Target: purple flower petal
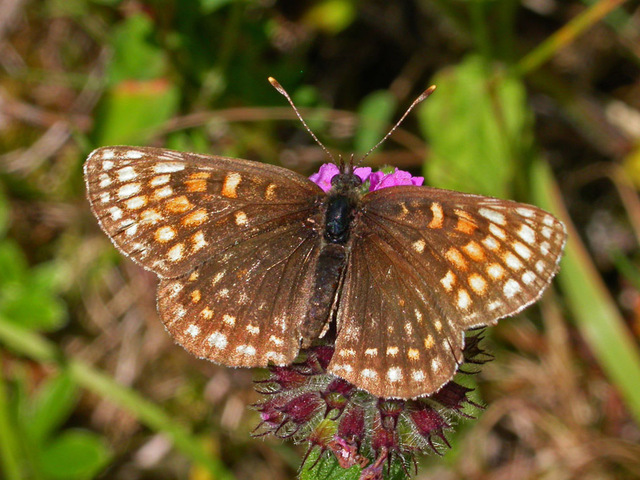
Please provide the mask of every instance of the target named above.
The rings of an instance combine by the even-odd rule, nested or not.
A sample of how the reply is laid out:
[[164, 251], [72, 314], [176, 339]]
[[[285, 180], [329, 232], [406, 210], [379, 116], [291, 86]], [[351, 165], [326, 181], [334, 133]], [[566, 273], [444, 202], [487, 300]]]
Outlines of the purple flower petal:
[[326, 192], [331, 189], [331, 179], [340, 172], [338, 168], [335, 164], [329, 163], [321, 165], [318, 172], [311, 175], [309, 179], [318, 185], [322, 190]]
[[359, 177], [362, 181], [363, 183], [367, 181], [369, 179], [372, 172], [372, 168], [368, 167], [359, 167], [354, 170], [354, 174]]
[[370, 182], [370, 191], [374, 191], [379, 189], [393, 186], [410, 185], [421, 186], [424, 182], [424, 177], [413, 177], [410, 172], [399, 170], [397, 167], [394, 172], [389, 174], [380, 171], [372, 173], [369, 178]]

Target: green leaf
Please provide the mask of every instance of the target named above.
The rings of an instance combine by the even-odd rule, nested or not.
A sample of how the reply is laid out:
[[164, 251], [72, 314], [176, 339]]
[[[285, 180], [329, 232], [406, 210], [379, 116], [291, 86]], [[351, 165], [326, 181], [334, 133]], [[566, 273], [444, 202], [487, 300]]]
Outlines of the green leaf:
[[515, 173], [530, 156], [532, 141], [532, 117], [527, 107], [525, 88], [518, 79], [489, 69], [480, 57], [470, 56], [457, 66], [441, 71], [433, 80], [439, 89], [419, 108], [418, 116], [423, 134], [429, 139], [430, 149], [424, 168], [429, 184], [439, 187], [501, 197], [510, 197]]
[[179, 91], [174, 85], [163, 79], [145, 82], [129, 81], [123, 82], [111, 89], [104, 99], [96, 120], [95, 144], [100, 145], [115, 145], [113, 144], [144, 145], [157, 128], [176, 113], [179, 101]]
[[107, 69], [107, 77], [110, 85], [115, 85], [125, 80], [151, 80], [159, 77], [164, 73], [166, 62], [164, 51], [151, 41], [154, 30], [154, 25], [150, 17], [142, 13], [138, 13], [127, 17], [122, 23], [115, 27], [112, 40], [113, 57]]
[[354, 20], [357, 12], [353, 2], [346, 0], [326, 0], [311, 7], [305, 15], [303, 21], [310, 26], [330, 34], [336, 34], [347, 28]]
[[315, 448], [308, 457], [300, 473], [300, 480], [359, 480], [361, 472], [361, 470], [358, 466], [354, 466], [348, 469], [343, 469], [339, 464], [334, 455], [325, 452], [319, 462], [317, 457], [321, 454], [319, 448]]
[[0, 300], [0, 315], [13, 323], [18, 324], [26, 328], [41, 331], [54, 331], [60, 329], [66, 322], [66, 307], [62, 301], [45, 290], [34, 288], [30, 283], [16, 285], [3, 291]]
[[3, 189], [0, 189], [0, 238], [4, 237], [9, 226], [10, 214], [10, 206]]
[[358, 114], [359, 122], [354, 141], [354, 151], [364, 154], [381, 140], [387, 132], [394, 112], [397, 106], [396, 98], [389, 91], [376, 91], [364, 98], [359, 107]]
[[[320, 460], [317, 459], [320, 454], [320, 449], [316, 447], [308, 457], [300, 472], [299, 480], [359, 480], [364, 470], [357, 466], [353, 466], [349, 469], [345, 469], [340, 466], [334, 454], [325, 452]], [[406, 480], [408, 478], [403, 469], [398, 458], [392, 460], [390, 472], [389, 473], [386, 460], [385, 460], [380, 471], [383, 480]]]
[[28, 274], [28, 266], [24, 254], [17, 244], [12, 241], [9, 240], [0, 242], [0, 298], [2, 298], [3, 290], [11, 284], [19, 284], [25, 282]]
[[75, 407], [78, 397], [78, 391], [76, 385], [67, 373], [62, 373], [57, 376], [49, 379], [37, 391], [27, 411], [26, 417], [23, 422], [25, 430], [29, 435], [34, 444], [43, 444], [52, 436], [53, 432], [65, 422]]
[[233, 3], [234, 0], [200, 0], [200, 4], [202, 13], [206, 14], [210, 14], [228, 4]]
[[99, 436], [90, 432], [78, 430], [67, 430], [43, 449], [40, 455], [40, 463], [42, 472], [49, 480], [81, 480], [93, 478], [107, 465], [110, 455], [108, 450]]

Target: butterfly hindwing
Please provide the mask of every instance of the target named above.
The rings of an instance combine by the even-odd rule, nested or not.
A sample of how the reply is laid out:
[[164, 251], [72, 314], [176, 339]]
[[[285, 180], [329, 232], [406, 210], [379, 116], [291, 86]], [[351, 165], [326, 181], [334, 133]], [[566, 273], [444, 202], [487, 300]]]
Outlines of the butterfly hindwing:
[[[493, 324], [500, 318], [517, 313], [539, 298], [555, 274], [566, 238], [564, 226], [551, 215], [536, 207], [509, 201], [425, 187], [406, 186], [378, 190], [363, 196], [360, 215], [353, 225], [353, 245], [338, 316], [338, 334], [335, 357], [329, 370], [370, 391], [383, 395], [407, 397], [434, 392], [451, 378], [461, 358], [462, 332], [472, 327]], [[370, 324], [387, 331], [388, 336], [372, 342]], [[374, 355], [362, 355], [368, 343], [386, 345]], [[369, 317], [366, 321], [359, 319], [358, 312], [366, 308]], [[360, 353], [352, 359], [345, 358], [352, 349]], [[412, 361], [419, 358], [421, 369]]]
[[436, 390], [453, 375], [461, 358], [462, 338], [461, 330], [433, 301], [433, 291], [402, 256], [402, 252], [386, 242], [365, 224], [361, 226], [352, 248], [337, 316], [337, 336], [334, 355], [328, 370], [377, 396], [408, 398]]
[[101, 226], [119, 250], [141, 265], [162, 277], [172, 277], [184, 275], [215, 253], [289, 220], [288, 215], [311, 211], [322, 194], [321, 189], [305, 177], [280, 167], [242, 160], [146, 147], [107, 147], [94, 150], [85, 164], [85, 175], [90, 203]]
[[[294, 222], [269, 231], [265, 231], [246, 241], [223, 250], [188, 274], [181, 277], [161, 280], [158, 290], [158, 310], [165, 327], [182, 346], [197, 356], [230, 366], [263, 367], [270, 362], [277, 365], [287, 365], [295, 359], [300, 345], [300, 325], [312, 292], [311, 287], [300, 288], [312, 279], [318, 252], [317, 233], [310, 229], [302, 229]], [[303, 218], [292, 218], [302, 224]]]

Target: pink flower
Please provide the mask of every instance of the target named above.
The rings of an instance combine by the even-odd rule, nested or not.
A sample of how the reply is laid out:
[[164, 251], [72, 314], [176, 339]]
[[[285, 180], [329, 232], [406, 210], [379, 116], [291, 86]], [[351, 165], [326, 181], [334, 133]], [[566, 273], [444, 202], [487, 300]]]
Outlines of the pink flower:
[[[424, 184], [424, 177], [413, 177], [410, 172], [397, 169], [392, 173], [386, 174], [381, 171], [372, 173], [372, 169], [368, 167], [358, 167], [353, 171], [365, 183], [368, 179], [370, 183], [369, 191], [372, 191], [388, 187], [402, 185], [413, 185], [420, 186]], [[331, 189], [331, 181], [334, 176], [340, 173], [339, 168], [334, 164], [328, 163], [322, 165], [317, 173], [312, 174], [309, 178], [326, 192]]]
[[394, 172], [389, 174], [379, 171], [372, 173], [369, 178], [370, 182], [370, 191], [374, 191], [379, 189], [393, 186], [408, 185], [420, 186], [424, 184], [424, 177], [413, 177], [410, 172], [405, 171], [395, 168]]

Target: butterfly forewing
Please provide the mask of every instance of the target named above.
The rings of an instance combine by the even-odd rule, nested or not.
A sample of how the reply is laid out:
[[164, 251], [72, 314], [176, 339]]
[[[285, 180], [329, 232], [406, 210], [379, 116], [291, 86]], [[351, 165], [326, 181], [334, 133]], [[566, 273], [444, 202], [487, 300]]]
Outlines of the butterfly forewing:
[[298, 352], [300, 343], [299, 326], [312, 288], [300, 288], [312, 280], [320, 235], [321, 216], [318, 204], [323, 195], [321, 189], [304, 177], [283, 168], [241, 160], [177, 152], [163, 149], [127, 147], [110, 147], [95, 150], [86, 162], [85, 170], [89, 199], [102, 228], [122, 252], [161, 277], [158, 289], [158, 312], [167, 329], [180, 344], [193, 354], [232, 366], [264, 366], [268, 363], [285, 364], [292, 362]]
[[[476, 326], [494, 324], [499, 318], [515, 314], [538, 299], [555, 274], [566, 238], [564, 226], [551, 215], [533, 206], [497, 199], [432, 188], [411, 186], [381, 189], [363, 197], [361, 212], [353, 227], [353, 246], [338, 317], [339, 329], [334, 358], [329, 370], [381, 396], [409, 397], [434, 392], [451, 378], [461, 358], [462, 337], [464, 330]], [[383, 338], [372, 337], [369, 325], [376, 325], [387, 334]], [[363, 308], [370, 317], [366, 321], [359, 317]], [[369, 356], [361, 354], [382, 346]], [[370, 297], [381, 296], [377, 305]], [[351, 351], [359, 353], [348, 359]]]
[[95, 150], [84, 165], [89, 200], [102, 228], [121, 251], [146, 268], [163, 277], [171, 277], [184, 275], [213, 255], [229, 246], [253, 237], [258, 232], [264, 232], [290, 221], [288, 215], [311, 211], [322, 193], [321, 189], [304, 177], [283, 168], [249, 161], [144, 147], [108, 147]]

